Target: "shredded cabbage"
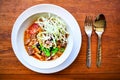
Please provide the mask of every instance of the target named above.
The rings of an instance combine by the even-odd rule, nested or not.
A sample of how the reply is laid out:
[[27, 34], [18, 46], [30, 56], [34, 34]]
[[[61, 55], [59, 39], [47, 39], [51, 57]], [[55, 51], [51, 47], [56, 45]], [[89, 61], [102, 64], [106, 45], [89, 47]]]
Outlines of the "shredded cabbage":
[[37, 19], [38, 20], [34, 22], [37, 23], [40, 27], [42, 30], [42, 32], [40, 32], [37, 34], [37, 38], [40, 44], [42, 44], [44, 47], [49, 48], [54, 46], [55, 48], [57, 45], [56, 41], [58, 41], [58, 40], [62, 42], [63, 44], [68, 41], [67, 40], [67, 39], [65, 35], [68, 34], [69, 34], [66, 29], [66, 25], [64, 21], [59, 18], [59, 17], [52, 15], [49, 13], [48, 16], [44, 17], [46, 16], [41, 16]]

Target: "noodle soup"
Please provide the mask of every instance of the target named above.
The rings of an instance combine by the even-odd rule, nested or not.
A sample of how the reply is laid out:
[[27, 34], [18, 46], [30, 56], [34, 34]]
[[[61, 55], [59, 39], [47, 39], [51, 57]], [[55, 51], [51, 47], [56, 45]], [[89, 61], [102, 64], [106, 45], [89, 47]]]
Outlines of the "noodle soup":
[[24, 34], [24, 45], [27, 51], [27, 52], [29, 55], [34, 57], [40, 60], [41, 61], [49, 61], [54, 60], [60, 57], [63, 53], [67, 45], [67, 41], [69, 34], [67, 31], [66, 26], [67, 28], [67, 26], [63, 20], [59, 17], [53, 14], [49, 13], [44, 13], [44, 14], [39, 16], [25, 31]]

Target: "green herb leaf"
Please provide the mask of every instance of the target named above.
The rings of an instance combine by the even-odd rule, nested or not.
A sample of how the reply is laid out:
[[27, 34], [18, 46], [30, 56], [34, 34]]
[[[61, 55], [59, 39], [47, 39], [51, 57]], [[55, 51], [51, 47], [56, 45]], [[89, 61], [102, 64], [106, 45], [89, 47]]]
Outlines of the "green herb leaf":
[[44, 47], [41, 45], [40, 46], [40, 50], [43, 51], [44, 51]]
[[49, 49], [45, 48], [44, 49], [43, 51], [48, 58], [50, 56], [50, 52]]
[[53, 48], [51, 52], [52, 52], [52, 55], [55, 55], [58, 51], [59, 50], [56, 46], [55, 48]]

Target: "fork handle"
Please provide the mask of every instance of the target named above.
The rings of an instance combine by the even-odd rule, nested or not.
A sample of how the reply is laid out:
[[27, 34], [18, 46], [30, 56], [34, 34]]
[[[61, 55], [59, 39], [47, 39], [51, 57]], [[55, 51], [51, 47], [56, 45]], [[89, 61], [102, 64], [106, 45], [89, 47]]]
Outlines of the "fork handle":
[[92, 38], [88, 37], [88, 46], [86, 55], [86, 59], [87, 67], [90, 68], [91, 66], [91, 39]]
[[101, 36], [102, 35], [98, 36], [98, 44], [97, 57], [97, 67], [100, 67], [101, 63]]

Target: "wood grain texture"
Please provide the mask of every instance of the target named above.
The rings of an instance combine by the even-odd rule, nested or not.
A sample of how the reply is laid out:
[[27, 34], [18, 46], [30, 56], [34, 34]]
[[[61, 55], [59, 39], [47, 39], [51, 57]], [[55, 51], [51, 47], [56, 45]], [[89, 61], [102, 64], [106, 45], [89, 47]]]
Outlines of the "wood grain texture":
[[[34, 80], [41, 80], [78, 80], [82, 79], [87, 80], [87, 79], [94, 80], [108, 79], [120, 80], [120, 29], [120, 12], [119, 14], [120, 8], [120, 0], [0, 0], [0, 80], [27, 80], [25, 79]], [[18, 16], [26, 9], [34, 5], [38, 4], [42, 4], [43, 3], [47, 3], [59, 5], [69, 11], [76, 19], [80, 27], [82, 35], [82, 46], [78, 56], [74, 62], [69, 67], [62, 71], [53, 74], [47, 75], [42, 74], [34, 72], [25, 67], [19, 62], [14, 53], [11, 44], [11, 33], [13, 26], [14, 23]], [[84, 20], [86, 16], [86, 15], [90, 15], [94, 17], [100, 13], [102, 13], [105, 15], [107, 22], [107, 26], [104, 33], [102, 37], [102, 64], [100, 68], [96, 68], [96, 58], [97, 40], [97, 36], [94, 31], [92, 34], [92, 65], [90, 69], [89, 70], [86, 66], [86, 57], [87, 41], [87, 37], [84, 31]]]

